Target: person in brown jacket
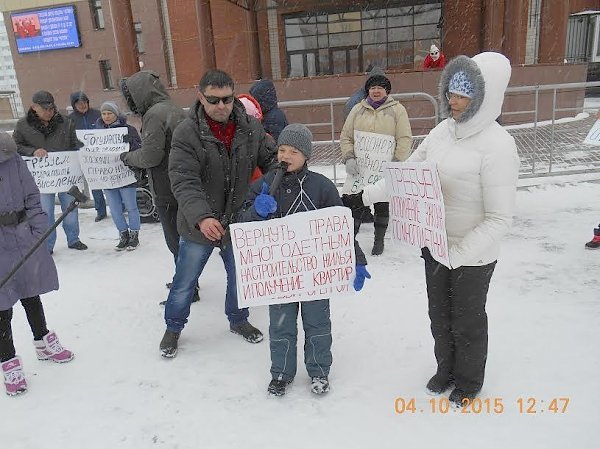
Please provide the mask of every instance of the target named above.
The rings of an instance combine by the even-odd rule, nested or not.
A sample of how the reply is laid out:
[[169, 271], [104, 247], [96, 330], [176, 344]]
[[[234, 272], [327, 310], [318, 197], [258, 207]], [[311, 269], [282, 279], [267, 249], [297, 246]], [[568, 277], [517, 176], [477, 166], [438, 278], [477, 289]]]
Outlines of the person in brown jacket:
[[[407, 112], [401, 104], [390, 96], [391, 82], [385, 75], [376, 74], [369, 77], [365, 85], [368, 96], [352, 109], [345, 122], [340, 137], [341, 152], [345, 163], [347, 176], [343, 191], [346, 195], [360, 192], [366, 184], [373, 184], [383, 177], [381, 166], [385, 161], [404, 161], [410, 154], [412, 139], [412, 134]], [[374, 229], [375, 235], [372, 255], [381, 255], [384, 249], [384, 237], [389, 223], [389, 203], [374, 203]], [[355, 235], [359, 231], [361, 223], [361, 211], [353, 212], [355, 223]]]

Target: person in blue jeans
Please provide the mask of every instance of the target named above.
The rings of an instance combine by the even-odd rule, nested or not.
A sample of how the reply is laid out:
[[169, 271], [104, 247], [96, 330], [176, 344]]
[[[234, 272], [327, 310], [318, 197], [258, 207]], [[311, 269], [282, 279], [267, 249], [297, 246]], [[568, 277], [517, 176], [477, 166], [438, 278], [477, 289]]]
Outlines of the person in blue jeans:
[[[18, 153], [22, 156], [47, 157], [49, 152], [76, 150], [82, 146], [76, 136], [74, 122], [60, 114], [55, 104], [53, 95], [47, 91], [42, 90], [34, 93], [32, 99], [32, 104], [27, 113], [26, 117], [21, 118], [17, 123], [12, 136], [17, 146]], [[67, 240], [68, 248], [78, 250], [85, 250], [89, 248], [79, 240], [79, 232], [78, 209], [74, 208], [65, 218], [62, 224]], [[55, 221], [55, 193], [41, 193], [40, 197], [42, 209], [48, 216], [48, 223], [51, 227]], [[58, 194], [62, 212], [65, 211], [74, 198], [64, 191]], [[53, 231], [47, 240], [48, 249], [52, 254], [56, 241], [56, 231]]]
[[188, 320], [194, 288], [213, 250], [219, 248], [227, 276], [225, 310], [231, 332], [241, 336], [250, 343], [257, 343], [263, 340], [263, 334], [248, 322], [248, 309], [238, 309], [233, 252], [229, 234], [226, 230], [229, 224], [237, 221], [238, 214], [247, 194], [251, 178], [257, 166], [264, 174], [277, 165], [275, 144], [266, 134], [260, 122], [247, 114], [243, 105], [234, 95], [234, 82], [228, 74], [220, 70], [209, 70], [200, 81], [197, 99], [190, 109], [189, 116], [174, 130], [169, 158], [169, 178], [178, 207], [177, 226], [180, 237], [175, 276], [165, 307], [166, 330], [159, 346], [162, 357], [175, 357], [178, 349], [178, 338]]
[[[320, 174], [308, 170], [307, 163], [312, 151], [312, 134], [306, 126], [299, 124], [290, 124], [283, 129], [278, 138], [278, 161], [288, 164], [281, 182], [272, 195], [268, 193], [275, 177], [273, 171], [252, 184], [245, 203], [240, 214], [240, 221], [259, 221], [283, 217], [291, 214], [343, 205], [337, 189], [331, 180]], [[329, 374], [332, 361], [331, 347], [332, 343], [329, 299], [269, 305], [270, 324], [269, 328], [272, 378], [266, 390], [273, 396], [282, 396], [296, 375], [297, 365], [297, 316], [300, 309], [305, 336], [304, 353], [305, 366], [311, 379], [311, 391], [318, 395], [327, 393], [330, 387]], [[356, 273], [354, 288], [358, 291], [362, 289], [365, 279], [371, 277], [366, 268], [367, 261], [364, 254], [355, 239]]]
[[[135, 183], [124, 187], [109, 189], [103, 189], [108, 203], [113, 221], [119, 232], [120, 240], [116, 247], [116, 251], [129, 250], [135, 250], [139, 245], [139, 234], [141, 222], [140, 215], [137, 204], [136, 191]], [[95, 129], [125, 127], [129, 130], [124, 139], [129, 143], [129, 151], [135, 151], [141, 147], [141, 139], [137, 130], [132, 126], [127, 124], [125, 117], [121, 115], [118, 107], [114, 102], [108, 101], [101, 105], [101, 118], [98, 119], [95, 125]], [[123, 209], [127, 210], [128, 223]]]
[[[70, 96], [71, 106], [73, 107], [73, 111], [68, 117], [74, 122], [76, 130], [92, 129], [101, 117], [100, 111], [91, 107], [88, 96], [83, 91], [75, 91]], [[97, 215], [94, 220], [98, 222], [107, 217], [106, 208], [106, 202], [101, 189], [93, 189], [92, 194]]]
[[[56, 195], [58, 195], [61, 210], [64, 212], [74, 199], [74, 198], [66, 192], [61, 192], [57, 194], [53, 193], [40, 193], [40, 200], [42, 208], [48, 217], [48, 227], [52, 226], [55, 221], [55, 207]], [[87, 245], [85, 248], [78, 248], [78, 244], [85, 245], [80, 242], [79, 236], [80, 230], [77, 209], [77, 207], [67, 215], [62, 222], [62, 226], [67, 240], [68, 247], [72, 249], [87, 249]], [[48, 249], [52, 255], [56, 243], [57, 237], [56, 231], [53, 231], [47, 239]]]

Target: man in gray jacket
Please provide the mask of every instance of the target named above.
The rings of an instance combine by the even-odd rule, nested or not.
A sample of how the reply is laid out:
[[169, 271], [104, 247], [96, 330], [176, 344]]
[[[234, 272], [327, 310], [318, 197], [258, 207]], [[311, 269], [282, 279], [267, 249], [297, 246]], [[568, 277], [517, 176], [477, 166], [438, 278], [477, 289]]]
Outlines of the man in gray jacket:
[[[157, 74], [151, 71], [142, 71], [121, 80], [120, 85], [123, 95], [131, 111], [142, 116], [142, 127], [141, 131], [142, 145], [140, 149], [132, 152], [125, 152], [121, 154], [121, 159], [126, 165], [147, 170], [149, 182], [167, 246], [177, 261], [179, 250], [179, 234], [177, 228], [177, 219], [178, 205], [171, 188], [168, 172], [168, 160], [171, 149], [173, 132], [185, 117], [185, 111], [173, 102], [160, 80]], [[197, 287], [193, 294], [194, 303], [199, 300]]]
[[175, 130], [169, 164], [169, 174], [174, 195], [179, 205], [178, 229], [181, 236], [179, 257], [177, 261], [173, 286], [168, 297], [165, 311], [166, 331], [160, 344], [161, 356], [172, 357], [176, 355], [178, 338], [186, 323], [189, 315], [192, 289], [214, 249], [219, 248], [227, 274], [227, 286], [225, 302], [225, 312], [229, 321], [231, 332], [238, 334], [251, 343], [257, 343], [263, 340], [263, 334], [248, 322], [248, 309], [238, 309], [234, 256], [227, 228], [229, 224], [237, 221], [237, 215], [245, 199], [253, 172], [257, 166], [265, 173], [277, 165], [275, 145], [255, 118], [247, 115], [243, 105], [234, 95], [234, 82], [228, 74], [219, 70], [211, 70], [204, 75], [199, 84], [198, 98], [190, 110], [190, 116]]
[[[56, 107], [53, 95], [47, 91], [42, 90], [35, 93], [32, 98], [32, 104], [28, 111], [26, 116], [19, 120], [13, 133], [13, 138], [17, 146], [18, 153], [22, 156], [46, 157], [50, 152], [76, 150], [82, 146], [76, 136], [74, 123], [68, 118], [61, 115]], [[67, 215], [62, 224], [67, 240], [68, 248], [78, 250], [85, 250], [89, 248], [79, 240], [79, 232], [78, 209], [76, 208]], [[53, 225], [55, 220], [55, 199], [56, 193], [40, 193], [41, 207], [48, 216], [48, 223], [49, 227]], [[74, 198], [65, 191], [57, 193], [63, 213], [70, 204]], [[56, 240], [56, 234], [54, 230], [47, 240], [48, 249], [52, 255]]]

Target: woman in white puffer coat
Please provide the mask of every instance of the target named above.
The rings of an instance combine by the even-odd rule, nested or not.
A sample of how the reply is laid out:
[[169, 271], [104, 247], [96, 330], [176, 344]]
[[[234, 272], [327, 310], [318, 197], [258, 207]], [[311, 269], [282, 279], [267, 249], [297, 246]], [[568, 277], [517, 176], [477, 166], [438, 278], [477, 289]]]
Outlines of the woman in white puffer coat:
[[[485, 309], [488, 289], [498, 255], [500, 241], [510, 228], [514, 210], [519, 163], [515, 141], [495, 120], [500, 115], [505, 91], [511, 75], [510, 61], [500, 53], [486, 52], [473, 57], [459, 56], [451, 61], [445, 68], [440, 81], [440, 98], [442, 109], [448, 117], [433, 129], [407, 161], [432, 161], [436, 163], [443, 193], [449, 249], [450, 269], [433, 260], [427, 248], [421, 249], [425, 267], [431, 328], [435, 343], [434, 351], [437, 362], [437, 371], [426, 386], [431, 394], [440, 394], [455, 385], [449, 399], [458, 406], [464, 405], [478, 394], [483, 384], [487, 354], [487, 317]], [[345, 204], [353, 206], [388, 200], [388, 193], [383, 180], [373, 185], [366, 186], [361, 197], [345, 198]]]

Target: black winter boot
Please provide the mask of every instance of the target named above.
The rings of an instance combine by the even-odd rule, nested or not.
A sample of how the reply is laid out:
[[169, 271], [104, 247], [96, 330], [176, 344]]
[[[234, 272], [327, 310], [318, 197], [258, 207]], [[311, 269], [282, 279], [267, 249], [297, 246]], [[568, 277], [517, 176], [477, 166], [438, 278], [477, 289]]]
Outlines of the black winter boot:
[[129, 241], [127, 245], [127, 249], [128, 251], [135, 250], [139, 245], [139, 231], [130, 230], [129, 235]]
[[166, 330], [164, 335], [160, 343], [161, 356], [165, 358], [173, 358], [176, 356], [178, 348], [178, 341], [180, 333], [170, 331]]
[[457, 388], [455, 388], [450, 394], [448, 399], [452, 405], [456, 408], [461, 408], [470, 405], [479, 392], [478, 391], [470, 392]]
[[451, 376], [444, 376], [439, 374], [435, 374], [429, 381], [426, 386], [426, 390], [427, 394], [434, 396], [440, 395], [450, 388], [453, 384], [454, 380]]
[[311, 378], [311, 386], [310, 388], [311, 392], [317, 395], [322, 395], [328, 393], [330, 388], [330, 384], [327, 376], [315, 376]]
[[126, 230], [120, 233], [120, 240], [116, 248], [117, 251], [121, 251], [127, 248], [129, 241], [130, 237], [129, 230]]
[[371, 255], [381, 255], [384, 250], [384, 238], [389, 222], [389, 203], [374, 203], [374, 244]]
[[596, 249], [600, 248], [600, 228], [594, 228], [594, 235], [593, 239], [585, 244], [586, 249]]
[[374, 244], [371, 255], [381, 255], [384, 250], [384, 237], [387, 229], [387, 225], [383, 226], [376, 223], [375, 226], [375, 235]]
[[274, 379], [272, 379], [268, 386], [267, 390], [270, 395], [277, 396], [281, 396], [285, 395], [287, 386], [293, 381], [289, 381]]

